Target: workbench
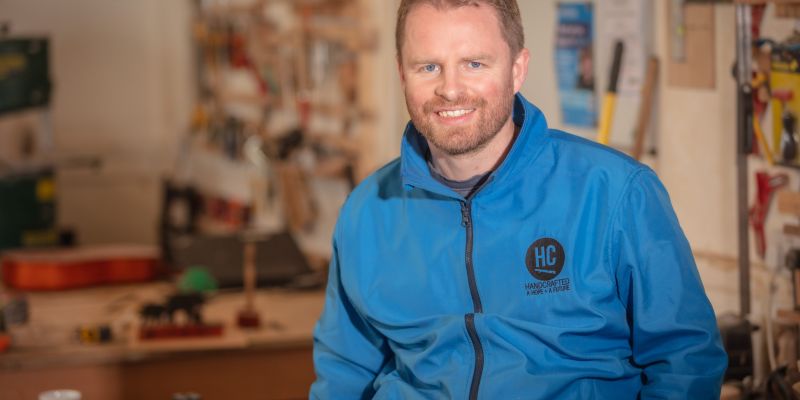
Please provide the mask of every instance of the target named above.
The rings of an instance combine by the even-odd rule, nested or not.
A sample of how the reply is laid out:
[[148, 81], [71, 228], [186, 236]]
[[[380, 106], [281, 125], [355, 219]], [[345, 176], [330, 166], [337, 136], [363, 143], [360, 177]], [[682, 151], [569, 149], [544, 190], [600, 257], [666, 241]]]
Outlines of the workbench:
[[[222, 323], [225, 327], [224, 336], [215, 338], [169, 339], [143, 342], [138, 339], [138, 309], [143, 302], [162, 300], [172, 289], [168, 283], [155, 283], [48, 293], [29, 293], [30, 320], [27, 325], [14, 328], [16, 345], [0, 356], [0, 400], [34, 400], [40, 392], [53, 389], [77, 389], [89, 400], [170, 399], [175, 392], [195, 392], [201, 394], [204, 400], [227, 399], [307, 399], [309, 386], [314, 378], [311, 353], [313, 327], [322, 310], [324, 291], [259, 290], [255, 298], [255, 308], [261, 315], [262, 328], [252, 331], [243, 331], [235, 326], [236, 315], [244, 303], [242, 292], [221, 292], [212, 296], [202, 312], [206, 321]], [[80, 344], [74, 332], [77, 325], [110, 324], [117, 336], [113, 342], [104, 344]]]

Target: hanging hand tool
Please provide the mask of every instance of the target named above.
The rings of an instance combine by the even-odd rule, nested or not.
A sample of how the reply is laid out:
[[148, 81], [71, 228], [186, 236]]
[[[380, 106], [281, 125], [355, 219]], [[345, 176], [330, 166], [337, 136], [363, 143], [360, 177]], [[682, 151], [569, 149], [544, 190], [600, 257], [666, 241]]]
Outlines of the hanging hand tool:
[[[760, 61], [754, 62], [754, 66], [751, 79], [753, 123], [753, 131], [759, 146], [753, 146], [753, 152], [761, 154], [767, 161], [769, 165], [773, 165], [775, 160], [771, 149], [761, 126], [761, 122], [764, 118], [770, 98], [769, 69], [769, 51], [764, 51], [770, 46], [759, 46], [753, 50], [753, 57]], [[757, 31], [754, 26], [753, 36], [757, 38]]]
[[760, 124], [757, 118], [753, 118], [753, 125], [755, 135], [759, 143], [760, 148], [763, 155], [766, 159], [769, 165], [774, 165], [774, 158], [767, 142]]
[[797, 119], [795, 115], [787, 110], [785, 110], [782, 120], [783, 124], [783, 129], [781, 139], [782, 157], [784, 162], [789, 163], [793, 163], [797, 157], [797, 149], [796, 126]]
[[781, 115], [781, 139], [780, 148], [781, 160], [786, 163], [793, 163], [797, 156], [796, 122], [797, 118], [787, 105], [793, 98], [793, 92], [790, 90], [779, 90], [777, 89], [772, 91], [772, 98], [776, 100], [773, 104], [776, 109], [776, 113]]
[[618, 83], [624, 51], [624, 43], [621, 41], [616, 41], [613, 60], [608, 88], [603, 101], [601, 111], [601, 116], [598, 134], [598, 142], [602, 144], [608, 144], [609, 142], [615, 107]]
[[750, 224], [755, 233], [757, 255], [763, 259], [766, 253], [765, 225], [771, 202], [775, 192], [779, 189], [787, 185], [789, 180], [787, 174], [783, 173], [772, 175], [764, 171], [760, 171], [756, 173], [756, 203], [749, 209]]
[[645, 82], [642, 89], [640, 100], [640, 107], [635, 129], [634, 134], [634, 146], [631, 154], [634, 159], [639, 160], [644, 152], [645, 138], [649, 124], [654, 101], [656, 87], [657, 83], [659, 66], [659, 59], [652, 55], [648, 61], [647, 70], [645, 77]]

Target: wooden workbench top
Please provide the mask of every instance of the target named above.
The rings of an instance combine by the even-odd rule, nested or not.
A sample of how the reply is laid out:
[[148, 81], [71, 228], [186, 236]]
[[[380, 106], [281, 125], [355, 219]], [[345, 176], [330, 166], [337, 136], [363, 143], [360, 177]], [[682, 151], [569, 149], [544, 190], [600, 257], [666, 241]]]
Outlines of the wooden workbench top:
[[[231, 351], [247, 349], [310, 347], [312, 343], [312, 329], [322, 310], [324, 299], [324, 291], [291, 291], [274, 289], [257, 291], [254, 306], [261, 316], [262, 328], [250, 331], [241, 330], [236, 325], [236, 315], [245, 303], [241, 291], [217, 293], [210, 297], [203, 310], [204, 321], [224, 324], [225, 330], [223, 337], [200, 339], [166, 339], [143, 342], [138, 340], [139, 308], [145, 302], [162, 302], [173, 289], [171, 285], [164, 283], [148, 284], [98, 288], [60, 292], [27, 294], [30, 310], [30, 322], [25, 326], [12, 328], [14, 343], [12, 348], [0, 355], [0, 371], [76, 365], [89, 365], [135, 361], [185, 352]], [[110, 324], [114, 332], [115, 341], [108, 344], [79, 344], [76, 333], [77, 326]]]
[[754, 5], [771, 3], [778, 4], [800, 4], [800, 0], [733, 0], [733, 3], [742, 4], [756, 4]]

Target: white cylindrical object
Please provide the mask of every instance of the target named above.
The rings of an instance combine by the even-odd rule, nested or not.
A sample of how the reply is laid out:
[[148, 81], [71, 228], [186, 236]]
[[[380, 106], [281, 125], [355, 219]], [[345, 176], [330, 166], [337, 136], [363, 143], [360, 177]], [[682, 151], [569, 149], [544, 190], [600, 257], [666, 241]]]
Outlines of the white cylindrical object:
[[80, 392], [75, 390], [54, 390], [50, 391], [43, 392], [39, 394], [39, 400], [81, 400], [82, 396]]

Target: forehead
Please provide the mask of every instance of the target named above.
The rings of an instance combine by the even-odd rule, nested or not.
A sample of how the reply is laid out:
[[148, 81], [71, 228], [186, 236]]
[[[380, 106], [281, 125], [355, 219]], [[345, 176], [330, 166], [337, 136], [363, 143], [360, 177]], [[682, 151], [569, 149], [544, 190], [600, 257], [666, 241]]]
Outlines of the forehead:
[[497, 57], [511, 52], [502, 34], [499, 19], [495, 10], [489, 6], [481, 3], [453, 8], [439, 8], [423, 3], [413, 7], [406, 18], [405, 35], [402, 47], [402, 59], [419, 58], [441, 59], [451, 57], [469, 56], [477, 54], [490, 55]]

